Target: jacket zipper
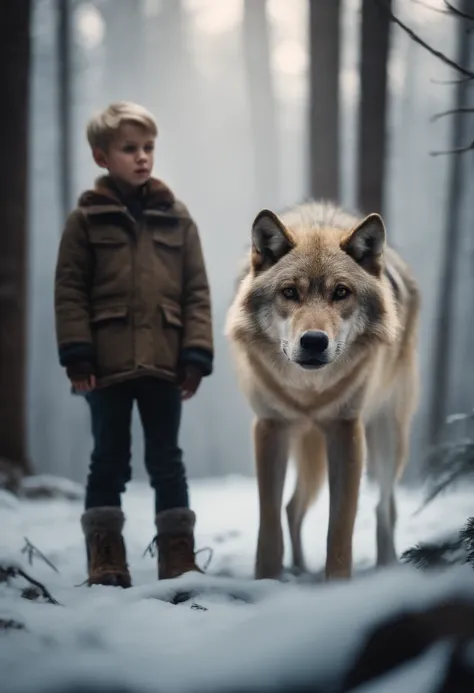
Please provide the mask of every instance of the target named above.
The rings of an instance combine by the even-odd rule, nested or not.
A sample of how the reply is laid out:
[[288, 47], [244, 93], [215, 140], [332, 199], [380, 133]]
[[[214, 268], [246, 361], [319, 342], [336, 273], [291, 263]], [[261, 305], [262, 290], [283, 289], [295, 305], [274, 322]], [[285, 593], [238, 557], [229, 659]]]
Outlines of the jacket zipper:
[[136, 287], [136, 264], [138, 252], [139, 232], [139, 223], [133, 218], [132, 245], [132, 286], [131, 309], [132, 340], [132, 347], [134, 370], [138, 368], [136, 345], [136, 317], [135, 313]]

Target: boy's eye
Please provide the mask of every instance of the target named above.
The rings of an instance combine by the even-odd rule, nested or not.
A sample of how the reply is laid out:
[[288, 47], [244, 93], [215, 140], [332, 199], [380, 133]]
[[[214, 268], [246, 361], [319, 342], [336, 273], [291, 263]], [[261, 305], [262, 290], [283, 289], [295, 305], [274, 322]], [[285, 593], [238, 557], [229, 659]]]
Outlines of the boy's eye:
[[296, 288], [294, 287], [286, 287], [282, 289], [282, 294], [286, 299], [291, 300], [298, 300], [298, 292]]
[[128, 145], [124, 147], [124, 151], [127, 153], [131, 153], [134, 152], [135, 148], [133, 145]]
[[148, 152], [152, 152], [154, 150], [154, 146], [153, 145], [149, 145], [145, 147], [145, 151]]

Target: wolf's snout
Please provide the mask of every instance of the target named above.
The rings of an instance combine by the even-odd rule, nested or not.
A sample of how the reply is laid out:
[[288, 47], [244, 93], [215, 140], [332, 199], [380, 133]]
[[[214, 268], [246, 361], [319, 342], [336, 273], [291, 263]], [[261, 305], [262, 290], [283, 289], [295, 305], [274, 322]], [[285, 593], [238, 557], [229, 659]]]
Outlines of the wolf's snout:
[[329, 337], [324, 331], [316, 330], [311, 330], [303, 333], [300, 338], [300, 345], [303, 350], [311, 354], [318, 355], [323, 354], [327, 349], [329, 345]]

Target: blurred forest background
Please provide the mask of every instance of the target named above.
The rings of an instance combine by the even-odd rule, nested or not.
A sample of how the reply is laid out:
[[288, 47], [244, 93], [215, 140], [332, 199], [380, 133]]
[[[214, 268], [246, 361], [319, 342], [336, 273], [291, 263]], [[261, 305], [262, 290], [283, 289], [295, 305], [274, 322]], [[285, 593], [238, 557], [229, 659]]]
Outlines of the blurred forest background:
[[[278, 210], [312, 196], [332, 198], [352, 208], [384, 214], [390, 241], [411, 265], [421, 286], [423, 301], [420, 344], [421, 402], [415, 422], [407, 481], [417, 481], [428, 446], [437, 440], [448, 413], [471, 411], [474, 400], [474, 236], [473, 151], [474, 115], [469, 111], [474, 65], [473, 0], [456, 0], [457, 13], [443, 0], [3, 0], [0, 4], [0, 69], [5, 87], [2, 120], [0, 303], [0, 458], [21, 468], [84, 481], [91, 447], [88, 407], [82, 398], [71, 396], [66, 378], [58, 364], [54, 333], [53, 282], [57, 249], [65, 218], [83, 189], [90, 187], [98, 173], [86, 144], [85, 125], [92, 112], [117, 99], [137, 100], [155, 113], [160, 130], [155, 170], [188, 205], [199, 226], [212, 289], [216, 345], [216, 373], [203, 384], [198, 396], [184, 407], [182, 441], [190, 477], [254, 474], [249, 427], [251, 415], [237, 386], [222, 329], [241, 259], [249, 244], [251, 221], [262, 206]], [[141, 431], [134, 419], [134, 469], [136, 478], [144, 478]], [[401, 24], [463, 68], [454, 69], [412, 38]]]

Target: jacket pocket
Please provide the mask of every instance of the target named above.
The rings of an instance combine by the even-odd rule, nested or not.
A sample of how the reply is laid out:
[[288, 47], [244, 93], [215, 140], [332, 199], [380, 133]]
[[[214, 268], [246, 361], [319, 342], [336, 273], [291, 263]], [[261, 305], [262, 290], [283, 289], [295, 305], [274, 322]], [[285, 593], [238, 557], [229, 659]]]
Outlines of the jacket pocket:
[[134, 361], [132, 324], [129, 318], [129, 308], [125, 305], [118, 305], [114, 306], [93, 306], [91, 313], [91, 326], [96, 358], [97, 373], [99, 376], [119, 373], [132, 369]]
[[90, 235], [93, 258], [92, 295], [97, 301], [101, 301], [104, 289], [111, 295], [121, 296], [126, 295], [131, 291], [132, 281], [132, 254], [130, 242], [125, 231], [119, 228], [107, 227], [94, 228]]
[[117, 306], [110, 306], [106, 307], [102, 306], [96, 307], [92, 307], [91, 323], [94, 324], [102, 323], [110, 320], [119, 319], [125, 319], [128, 314], [128, 307], [123, 305]]
[[157, 250], [162, 249], [171, 251], [175, 249], [179, 250], [183, 244], [183, 237], [180, 229], [161, 228], [152, 230], [152, 238]]
[[111, 226], [105, 226], [101, 227], [97, 227], [92, 229], [89, 236], [91, 244], [94, 246], [119, 246], [128, 244], [128, 238], [126, 233], [123, 229]]

